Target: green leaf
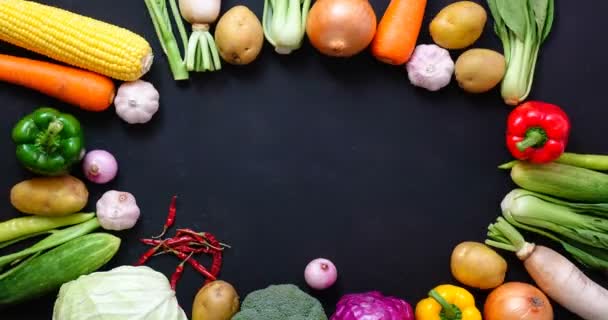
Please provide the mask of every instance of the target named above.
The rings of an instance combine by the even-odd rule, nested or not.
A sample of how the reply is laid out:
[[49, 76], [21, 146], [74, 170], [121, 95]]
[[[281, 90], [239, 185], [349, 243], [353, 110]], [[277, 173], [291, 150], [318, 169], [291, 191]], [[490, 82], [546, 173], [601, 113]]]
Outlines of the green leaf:
[[553, 25], [554, 19], [554, 13], [555, 9], [554, 0], [549, 0], [547, 11], [546, 19], [544, 28], [543, 29], [543, 33], [541, 37], [541, 43], [544, 42], [550, 33]]
[[543, 34], [543, 31], [546, 24], [547, 14], [549, 4], [550, 0], [530, 0], [530, 7], [532, 8], [532, 12], [534, 16], [534, 19], [536, 23], [538, 32], [539, 34]]
[[561, 243], [565, 250], [569, 253], [580, 263], [589, 268], [599, 270], [604, 270], [608, 269], [608, 251], [601, 249], [574, 242], [575, 241], [563, 241], [562, 239]]
[[502, 19], [508, 28], [522, 41], [524, 40], [527, 31], [527, 25], [529, 17], [528, 6], [528, 0], [496, 0], [496, 6]]
[[488, 5], [490, 9], [491, 14], [494, 20], [494, 30], [497, 35], [502, 38], [503, 34], [504, 36], [503, 30], [505, 29], [505, 25], [499, 13], [496, 3], [497, 0], [487, 0]]
[[508, 63], [510, 56], [510, 40], [509, 31], [501, 17], [498, 10], [496, 3], [497, 0], [487, 0], [488, 5], [490, 9], [491, 14], [494, 20], [494, 24], [493, 28], [495, 33], [499, 38], [503, 46], [503, 50], [506, 62]]

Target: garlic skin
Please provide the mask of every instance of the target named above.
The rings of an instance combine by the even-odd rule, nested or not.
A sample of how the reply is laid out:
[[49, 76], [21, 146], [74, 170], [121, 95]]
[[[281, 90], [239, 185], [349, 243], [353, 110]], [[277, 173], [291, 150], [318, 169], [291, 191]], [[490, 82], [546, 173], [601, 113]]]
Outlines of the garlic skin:
[[159, 100], [160, 96], [158, 92], [151, 83], [141, 80], [137, 80], [132, 82], [125, 82], [121, 84], [117, 92], [114, 102], [117, 115], [129, 124], [144, 123], [148, 122], [159, 109]]
[[112, 190], [106, 192], [98, 201], [96, 205], [97, 217], [98, 220], [103, 229], [118, 231], [132, 228], [138, 220], [140, 216], [140, 210], [137, 205], [135, 197], [131, 193]]
[[417, 46], [414, 51], [410, 60], [406, 66], [410, 82], [415, 86], [424, 88], [430, 91], [437, 91], [448, 85], [451, 81], [455, 66], [454, 62], [450, 56], [449, 51], [434, 44], [426, 45], [422, 44]]

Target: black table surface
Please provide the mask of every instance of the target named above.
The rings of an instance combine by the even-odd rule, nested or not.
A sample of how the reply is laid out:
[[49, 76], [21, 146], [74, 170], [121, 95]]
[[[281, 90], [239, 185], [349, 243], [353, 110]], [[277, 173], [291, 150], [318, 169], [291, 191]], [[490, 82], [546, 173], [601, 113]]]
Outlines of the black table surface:
[[[137, 239], [160, 232], [172, 194], [179, 195], [176, 226], [214, 232], [233, 247], [226, 253], [221, 278], [235, 285], [242, 299], [249, 291], [280, 283], [295, 283], [308, 292], [303, 276], [304, 267], [312, 258], [327, 257], [335, 262], [339, 270], [339, 283], [325, 292], [311, 292], [324, 303], [329, 316], [341, 294], [374, 290], [403, 298], [414, 306], [432, 287], [444, 283], [456, 283], [450, 273], [449, 259], [453, 246], [464, 240], [484, 241], [486, 228], [500, 213], [499, 202], [514, 185], [507, 174], [495, 167], [511, 158], [503, 143], [508, 107], [502, 103], [498, 89], [483, 95], [466, 95], [455, 83], [434, 94], [410, 85], [404, 68], [380, 64], [366, 52], [347, 60], [322, 57], [306, 40], [302, 49], [289, 56], [278, 56], [267, 42], [256, 62], [240, 68], [226, 64], [220, 73], [193, 74], [190, 81], [180, 84], [173, 81], [143, 1], [105, 0], [46, 0], [50, 4], [126, 27], [142, 35], [154, 46], [155, 63], [144, 79], [153, 83], [161, 93], [161, 109], [148, 125], [129, 125], [119, 119], [112, 109], [99, 114], [89, 113], [34, 92], [12, 85], [0, 84], [0, 103], [3, 115], [0, 124], [0, 193], [6, 196], [0, 204], [0, 220], [20, 216], [9, 204], [8, 193], [13, 184], [32, 176], [16, 162], [9, 131], [18, 119], [43, 104], [72, 113], [82, 121], [88, 149], [108, 149], [119, 159], [118, 179], [106, 185], [87, 184], [91, 193], [87, 210], [94, 210], [96, 200], [109, 189], [133, 192], [143, 215], [134, 229], [116, 233], [123, 240], [118, 254], [102, 270], [133, 263], [146, 248]], [[573, 127], [568, 149], [573, 152], [608, 153], [606, 134], [605, 75], [608, 69], [602, 32], [608, 28], [608, 2], [557, 1], [554, 31], [542, 49], [531, 98], [559, 104], [570, 115]], [[1, 319], [50, 319], [55, 294], [2, 311]], [[203, 279], [188, 267], [176, 295], [189, 316], [193, 299]], [[533, 282], [513, 254], [502, 252], [509, 263], [507, 281]], [[430, 0], [419, 43], [431, 43], [427, 26], [434, 15], [451, 0]], [[149, 264], [169, 277], [178, 261], [172, 256], [154, 257]], [[474, 46], [502, 50], [489, 21], [483, 36]], [[223, 11], [237, 4], [247, 4], [261, 20], [263, 1], [224, 0]], [[20, 49], [3, 44], [0, 52], [43, 58]], [[556, 320], [577, 319], [574, 315], [554, 304]], [[371, 2], [379, 19], [389, 0], [375, 0]], [[606, 275], [587, 273], [603, 285], [607, 285]], [[475, 291], [480, 309], [487, 292]], [[558, 249], [556, 244], [532, 237], [536, 241]], [[454, 60], [461, 52], [451, 51]], [[73, 174], [82, 177], [79, 167]]]

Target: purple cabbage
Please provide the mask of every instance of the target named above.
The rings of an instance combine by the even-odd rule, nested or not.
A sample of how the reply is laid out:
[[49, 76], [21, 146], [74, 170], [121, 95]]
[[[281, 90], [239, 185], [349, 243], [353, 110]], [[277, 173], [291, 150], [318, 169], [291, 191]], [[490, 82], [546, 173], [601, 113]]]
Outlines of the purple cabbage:
[[337, 305], [335, 313], [331, 316], [330, 320], [415, 320], [412, 308], [406, 301], [392, 297], [386, 297], [377, 291], [344, 295], [340, 300]]

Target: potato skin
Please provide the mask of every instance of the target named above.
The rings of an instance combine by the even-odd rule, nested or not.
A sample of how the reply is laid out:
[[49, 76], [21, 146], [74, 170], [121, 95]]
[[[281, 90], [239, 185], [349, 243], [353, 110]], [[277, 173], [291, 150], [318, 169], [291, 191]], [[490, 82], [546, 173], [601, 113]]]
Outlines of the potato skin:
[[457, 245], [454, 249], [451, 256], [451, 271], [456, 280], [470, 287], [481, 289], [491, 289], [503, 284], [507, 270], [507, 263], [505, 259], [488, 246], [482, 243], [466, 241]]
[[89, 194], [85, 185], [81, 180], [69, 175], [64, 176], [50, 177], [38, 177], [23, 181], [12, 187], [10, 194], [10, 200], [12, 205], [18, 210], [23, 213], [45, 216], [63, 216], [78, 212], [86, 206]]
[[480, 5], [471, 1], [459, 1], [451, 4], [442, 9], [431, 22], [429, 27], [431, 36], [434, 42], [440, 46], [447, 49], [462, 49], [471, 45], [480, 38], [487, 20], [487, 14], [484, 8]]
[[245, 6], [237, 5], [229, 10], [221, 17], [216, 26], [215, 33], [215, 40], [217, 48], [222, 59], [231, 64], [238, 65], [245, 65], [250, 63], [256, 59], [260, 52], [264, 41], [263, 29], [261, 23], [255, 14]]
[[199, 290], [194, 300], [192, 315], [192, 320], [230, 320], [234, 314], [238, 312], [240, 304], [238, 294], [232, 285], [224, 281], [218, 280], [209, 283]]
[[455, 64], [455, 76], [458, 83], [461, 88], [470, 93], [484, 93], [496, 87], [502, 80], [506, 71], [506, 62], [503, 55], [493, 50], [476, 48], [465, 51], [460, 55]]

